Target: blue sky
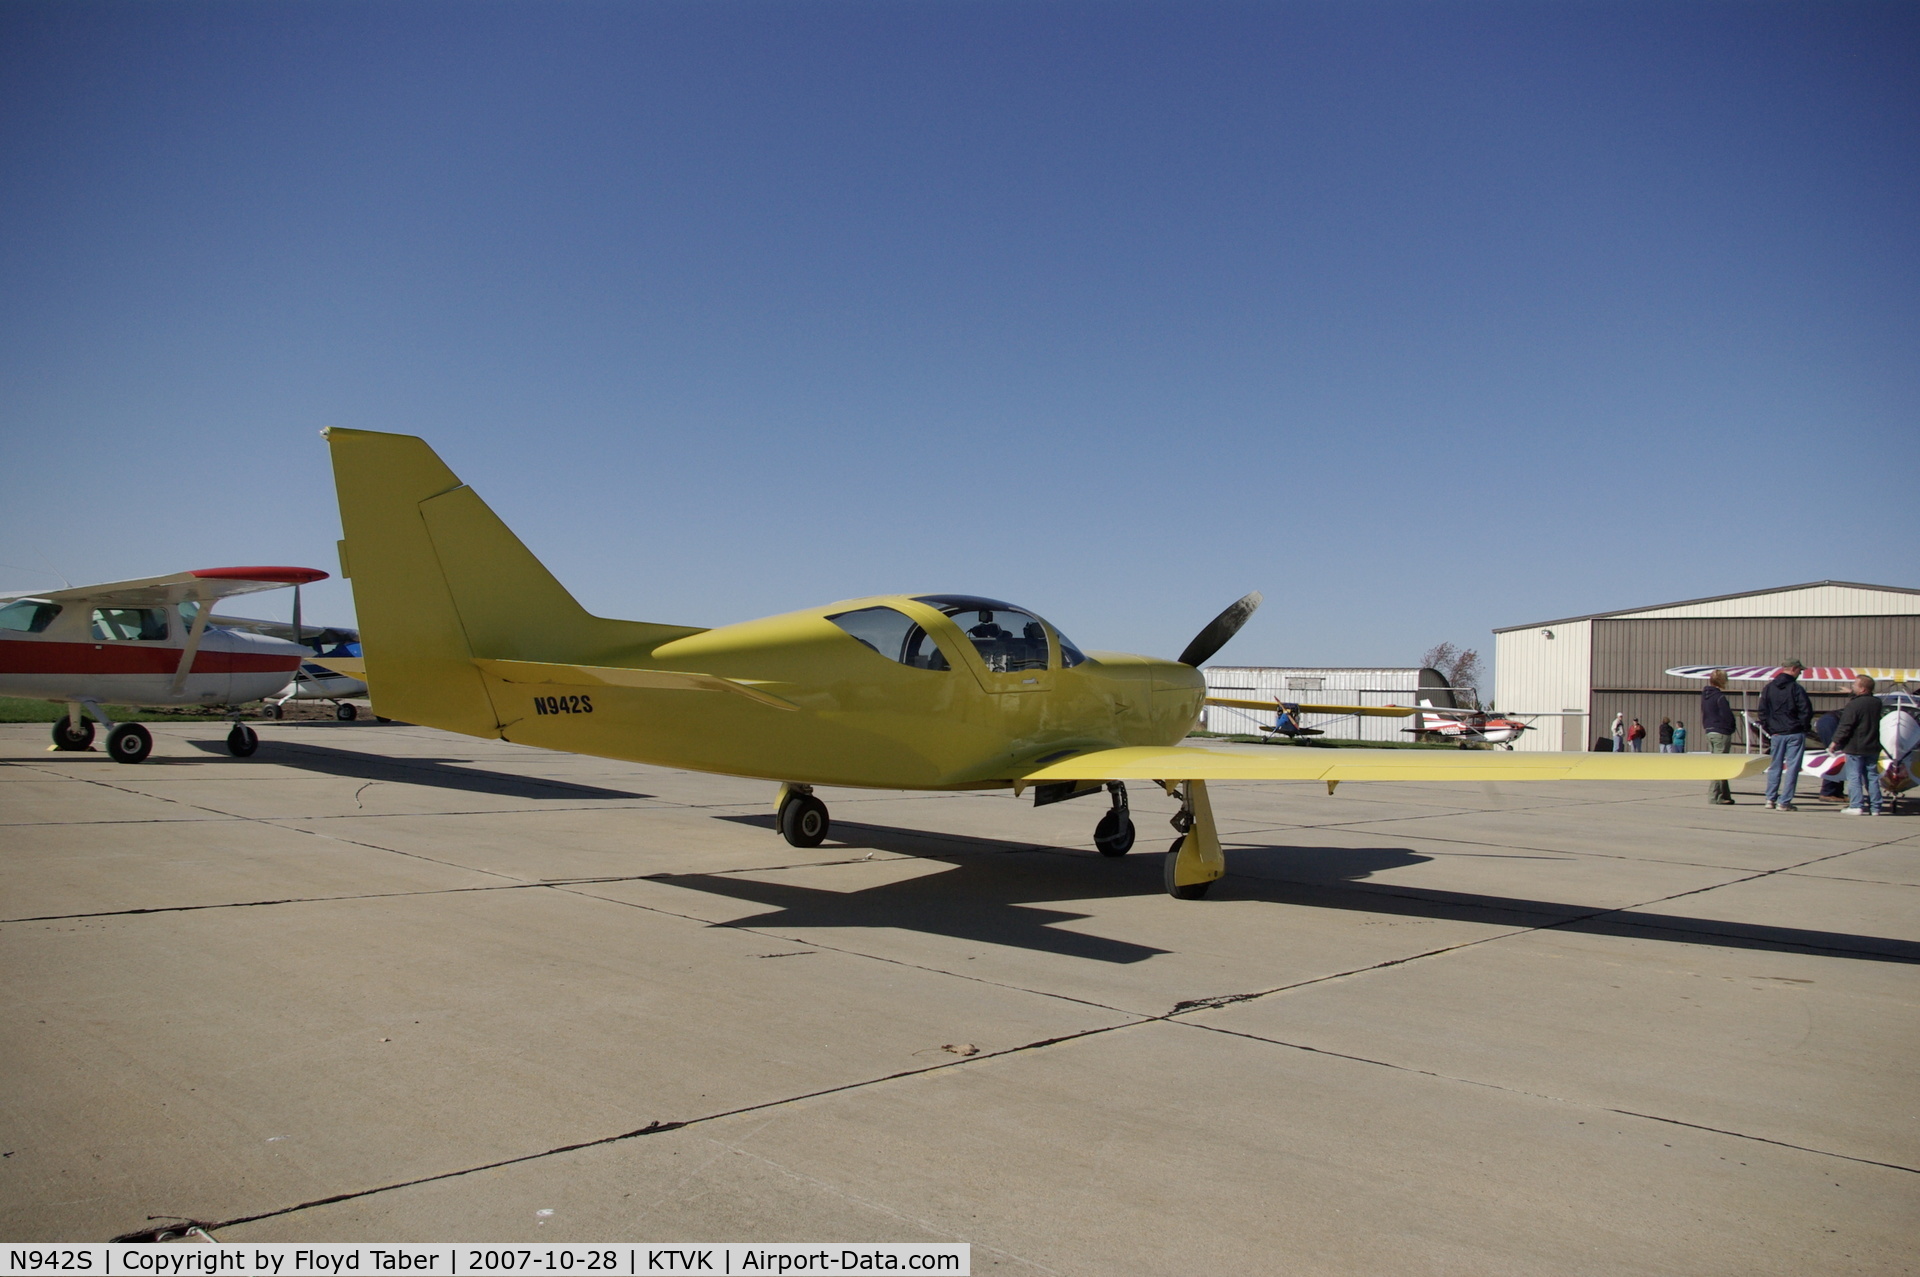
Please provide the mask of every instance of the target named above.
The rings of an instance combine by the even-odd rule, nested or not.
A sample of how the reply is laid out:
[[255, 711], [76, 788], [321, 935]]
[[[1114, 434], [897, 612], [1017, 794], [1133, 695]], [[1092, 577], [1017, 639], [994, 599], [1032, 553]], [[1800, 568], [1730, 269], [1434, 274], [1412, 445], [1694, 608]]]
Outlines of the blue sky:
[[[337, 564], [322, 425], [423, 434], [596, 612], [710, 625], [871, 592], [942, 590], [1000, 595], [1040, 610], [1084, 646], [1171, 654], [1233, 597], [1260, 588], [1269, 603], [1221, 658], [1250, 663], [1407, 664], [1440, 638], [1489, 649], [1492, 626], [1829, 577], [1916, 586], [1914, 456], [1920, 412], [1920, 8], [1829, 4], [106, 4], [0, 5], [0, 587], [108, 579], [226, 563]], [[308, 616], [345, 620], [351, 598], [334, 582], [309, 592]]]

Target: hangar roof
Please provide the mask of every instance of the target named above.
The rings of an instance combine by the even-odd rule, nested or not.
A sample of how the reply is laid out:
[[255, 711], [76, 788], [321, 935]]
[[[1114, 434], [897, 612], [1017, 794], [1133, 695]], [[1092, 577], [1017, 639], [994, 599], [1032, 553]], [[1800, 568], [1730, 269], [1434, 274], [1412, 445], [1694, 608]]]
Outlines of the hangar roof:
[[1833, 580], [1826, 580], [1799, 584], [1597, 613], [1494, 628], [1494, 634], [1592, 620], [1638, 616], [1650, 613], [1769, 595], [1784, 594], [1830, 587], [1834, 588], [1920, 596], [1920, 589]]

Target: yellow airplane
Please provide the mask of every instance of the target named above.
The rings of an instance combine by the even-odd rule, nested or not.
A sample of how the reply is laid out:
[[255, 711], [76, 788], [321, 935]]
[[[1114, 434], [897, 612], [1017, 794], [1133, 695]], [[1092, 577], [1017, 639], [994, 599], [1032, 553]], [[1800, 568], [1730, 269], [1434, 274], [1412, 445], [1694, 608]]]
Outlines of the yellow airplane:
[[333, 428], [323, 432], [330, 446], [343, 529], [341, 571], [351, 579], [365, 656], [359, 661], [328, 658], [325, 664], [367, 681], [380, 714], [447, 730], [577, 753], [777, 781], [777, 827], [793, 846], [819, 846], [830, 820], [812, 786], [1034, 792], [1037, 805], [1106, 791], [1111, 804], [1094, 833], [1101, 854], [1123, 856], [1135, 841], [1124, 781], [1152, 780], [1181, 801], [1165, 863], [1166, 890], [1180, 899], [1198, 898], [1226, 871], [1206, 782], [1232, 780], [1375, 780], [1731, 779], [1759, 769], [1767, 759], [1728, 755], [1504, 754], [1382, 750], [1224, 752], [1179, 746], [1200, 717], [1206, 689], [1199, 668], [1247, 621], [1260, 599], [1249, 594], [1204, 628], [1177, 661], [1079, 649], [1039, 616], [997, 600], [951, 594], [878, 595], [711, 629], [600, 618], [587, 613], [488, 507], [417, 437]]

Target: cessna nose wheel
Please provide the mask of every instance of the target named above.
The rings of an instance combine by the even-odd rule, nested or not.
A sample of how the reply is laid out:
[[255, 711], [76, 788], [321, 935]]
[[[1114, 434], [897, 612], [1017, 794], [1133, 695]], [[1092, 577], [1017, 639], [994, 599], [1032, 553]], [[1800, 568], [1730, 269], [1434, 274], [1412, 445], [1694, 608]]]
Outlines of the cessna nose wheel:
[[236, 757], [249, 757], [256, 751], [258, 744], [258, 737], [252, 730], [243, 724], [236, 721], [226, 740], [226, 745], [230, 753]]

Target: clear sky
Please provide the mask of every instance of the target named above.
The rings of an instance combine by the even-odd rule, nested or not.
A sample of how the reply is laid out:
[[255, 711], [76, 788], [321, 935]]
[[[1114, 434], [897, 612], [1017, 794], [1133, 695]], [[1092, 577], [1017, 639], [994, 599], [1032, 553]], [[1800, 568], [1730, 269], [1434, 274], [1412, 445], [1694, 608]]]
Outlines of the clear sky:
[[[1407, 664], [1438, 639], [1489, 649], [1493, 626], [1828, 577], [1915, 586], [1920, 376], [1920, 6], [1835, 4], [575, 3], [0, 3], [0, 586], [17, 589], [234, 563], [338, 564], [322, 425], [423, 434], [593, 611], [708, 625], [879, 591], [970, 591], [1031, 605], [1084, 646], [1173, 655], [1221, 606], [1255, 588], [1268, 604], [1220, 659], [1246, 663]], [[350, 618], [344, 587], [314, 587], [308, 617]]]

